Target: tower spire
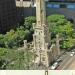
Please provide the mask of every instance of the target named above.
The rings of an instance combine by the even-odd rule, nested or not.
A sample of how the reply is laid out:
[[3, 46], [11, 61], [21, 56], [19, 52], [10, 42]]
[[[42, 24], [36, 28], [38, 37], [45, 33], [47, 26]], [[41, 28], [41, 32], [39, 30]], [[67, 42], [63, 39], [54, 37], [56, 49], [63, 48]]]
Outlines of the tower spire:
[[46, 23], [46, 16], [45, 5], [45, 1], [43, 0], [36, 0], [36, 16], [37, 26], [41, 26]]
[[34, 42], [34, 50], [37, 55], [37, 59], [35, 60], [39, 65], [40, 63], [46, 66], [47, 68], [49, 65], [48, 54], [47, 50], [48, 52], [48, 50], [47, 46], [50, 41], [50, 39], [48, 38], [50, 38], [48, 26], [46, 24], [46, 15], [45, 4], [45, 0], [36, 0], [36, 23], [34, 27], [33, 26], [34, 30], [33, 40]]

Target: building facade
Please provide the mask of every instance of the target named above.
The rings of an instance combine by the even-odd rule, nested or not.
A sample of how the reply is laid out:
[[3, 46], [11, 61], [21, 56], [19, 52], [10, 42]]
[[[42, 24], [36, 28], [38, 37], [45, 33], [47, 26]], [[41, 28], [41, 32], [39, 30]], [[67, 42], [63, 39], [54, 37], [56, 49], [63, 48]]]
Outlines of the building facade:
[[[62, 14], [66, 16], [66, 18], [68, 18], [73, 22], [74, 22], [75, 25], [75, 0], [44, 0], [47, 1], [46, 4], [46, 11], [47, 13], [46, 14], [47, 16], [53, 14]], [[35, 5], [36, 3], [34, 1], [34, 7], [30, 7], [32, 8], [28, 7], [23, 9], [23, 12], [25, 17], [28, 16], [35, 16], [36, 14], [36, 10]], [[28, 1], [30, 2], [32, 0]]]
[[[75, 10], [75, 0], [63, 0], [63, 2], [54, 2], [50, 1], [52, 2], [47, 2], [46, 5], [47, 10], [46, 8], [47, 12], [47, 15], [56, 14], [60, 14], [65, 15], [66, 18], [70, 20], [75, 24], [75, 14], [74, 16]], [[58, 1], [59, 0], [57, 0], [57, 1]]]
[[48, 50], [47, 45], [49, 44], [50, 40], [51, 39], [47, 37], [49, 36], [50, 38], [48, 26], [46, 24], [46, 17], [45, 4], [44, 0], [36, 0], [36, 24], [33, 25], [34, 33], [33, 35], [34, 47], [33, 49], [37, 56], [36, 61], [35, 59], [35, 63], [40, 64], [42, 64], [46, 66], [47, 68], [49, 65], [48, 55], [47, 52]]
[[15, 0], [0, 0], [0, 33], [5, 33], [5, 32], [10, 30], [11, 29], [16, 27], [18, 21], [17, 16], [17, 12], [16, 7]]
[[33, 24], [34, 33], [33, 36], [33, 46], [34, 44], [33, 48], [34, 54], [35, 52], [37, 56], [35, 60], [34, 59], [34, 63], [38, 64], [39, 65], [44, 65], [47, 69], [51, 64], [56, 58], [56, 57], [60, 55], [60, 50], [57, 48], [60, 48], [56, 46], [58, 46], [58, 42], [57, 40], [56, 44], [51, 44], [51, 37], [48, 26], [46, 20], [46, 16], [45, 1], [43, 0], [36, 0], [36, 23]]
[[16, 0], [16, 6], [19, 7], [31, 7], [31, 6], [34, 1], [32, 0]]

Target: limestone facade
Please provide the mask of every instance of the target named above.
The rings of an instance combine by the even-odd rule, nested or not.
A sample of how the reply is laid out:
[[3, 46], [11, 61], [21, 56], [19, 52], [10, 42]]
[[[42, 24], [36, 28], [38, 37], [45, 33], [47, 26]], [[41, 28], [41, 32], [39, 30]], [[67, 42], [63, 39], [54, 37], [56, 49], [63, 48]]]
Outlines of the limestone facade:
[[49, 37], [50, 37], [48, 29], [48, 26], [46, 24], [46, 15], [45, 8], [45, 4], [44, 0], [36, 0], [36, 21], [37, 19], [36, 24], [35, 23], [33, 27], [34, 29], [34, 33], [33, 37], [34, 43], [34, 51], [35, 51], [37, 55], [38, 61], [37, 63], [45, 65], [47, 68], [49, 66], [48, 53], [47, 55], [48, 48], [49, 47], [47, 47], [50, 41]]
[[[34, 33], [33, 37], [34, 45], [34, 51], [37, 55], [37, 57], [35, 61], [36, 63], [45, 65], [47, 68], [50, 64], [50, 63], [54, 61], [58, 55], [58, 51], [59, 51], [57, 46], [59, 45], [52, 44], [51, 46], [50, 40], [51, 42], [50, 37], [51, 37], [49, 31], [48, 26], [46, 22], [46, 15], [45, 4], [44, 0], [36, 0], [36, 24], [33, 24]], [[58, 44], [58, 41], [55, 42]]]

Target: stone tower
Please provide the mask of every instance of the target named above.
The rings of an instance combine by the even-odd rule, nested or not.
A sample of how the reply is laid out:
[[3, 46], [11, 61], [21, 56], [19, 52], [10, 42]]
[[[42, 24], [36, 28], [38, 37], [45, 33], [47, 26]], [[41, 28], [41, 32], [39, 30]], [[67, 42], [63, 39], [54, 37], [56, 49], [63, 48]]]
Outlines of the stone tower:
[[46, 15], [45, 4], [44, 0], [36, 0], [36, 24], [33, 24], [34, 33], [33, 37], [34, 45], [34, 50], [37, 55], [37, 58], [35, 59], [35, 63], [42, 64], [47, 67], [49, 66], [48, 53], [48, 47], [50, 40], [49, 30], [46, 22]]

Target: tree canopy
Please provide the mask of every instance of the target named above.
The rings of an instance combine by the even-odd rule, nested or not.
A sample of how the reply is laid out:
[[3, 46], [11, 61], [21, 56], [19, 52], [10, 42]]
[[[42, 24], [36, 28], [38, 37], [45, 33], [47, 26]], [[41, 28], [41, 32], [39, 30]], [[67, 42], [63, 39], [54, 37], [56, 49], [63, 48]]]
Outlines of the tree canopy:
[[32, 33], [33, 35], [32, 23], [35, 22], [35, 17], [29, 16], [31, 17], [24, 18], [24, 19], [19, 27], [14, 30], [15, 29], [11, 29], [8, 33], [7, 31], [6, 34], [0, 34], [0, 69], [27, 69], [28, 65], [29, 64], [33, 61], [31, 61], [32, 59], [32, 55], [33, 57], [32, 51], [31, 53], [28, 49], [24, 51], [25, 50], [18, 51], [18, 48], [23, 46], [23, 40], [27, 40], [27, 42], [33, 41], [32, 40]]
[[72, 37], [75, 32], [74, 31], [73, 24], [69, 21], [68, 21], [64, 15], [56, 14], [52, 14], [54, 15], [51, 15], [47, 17], [47, 21], [49, 25], [49, 29], [52, 34], [52, 38], [56, 37], [56, 34], [60, 35], [60, 38], [63, 38], [61, 46], [63, 48], [68, 48], [72, 47], [75, 43], [75, 42], [73, 42], [75, 38]]
[[[29, 63], [30, 65], [33, 59], [33, 55], [35, 55], [28, 49], [24, 50], [24, 49], [19, 51], [18, 48], [23, 46], [23, 40], [27, 40], [27, 42], [31, 42], [33, 39], [33, 34], [34, 32], [33, 27], [33, 23], [37, 22], [36, 21], [35, 17], [31, 16], [24, 18], [20, 24], [20, 26], [14, 30], [15, 29], [12, 29], [8, 32], [5, 34], [0, 34], [0, 69], [27, 69], [29, 65]], [[49, 28], [51, 35], [53, 41], [55, 39], [57, 34], [59, 35], [62, 40], [61, 39], [60, 44], [61, 48], [69, 48], [75, 45], [75, 34], [74, 30], [73, 25], [70, 21], [68, 21], [64, 15], [56, 14], [52, 15], [51, 15], [47, 17], [47, 21], [49, 26]]]

